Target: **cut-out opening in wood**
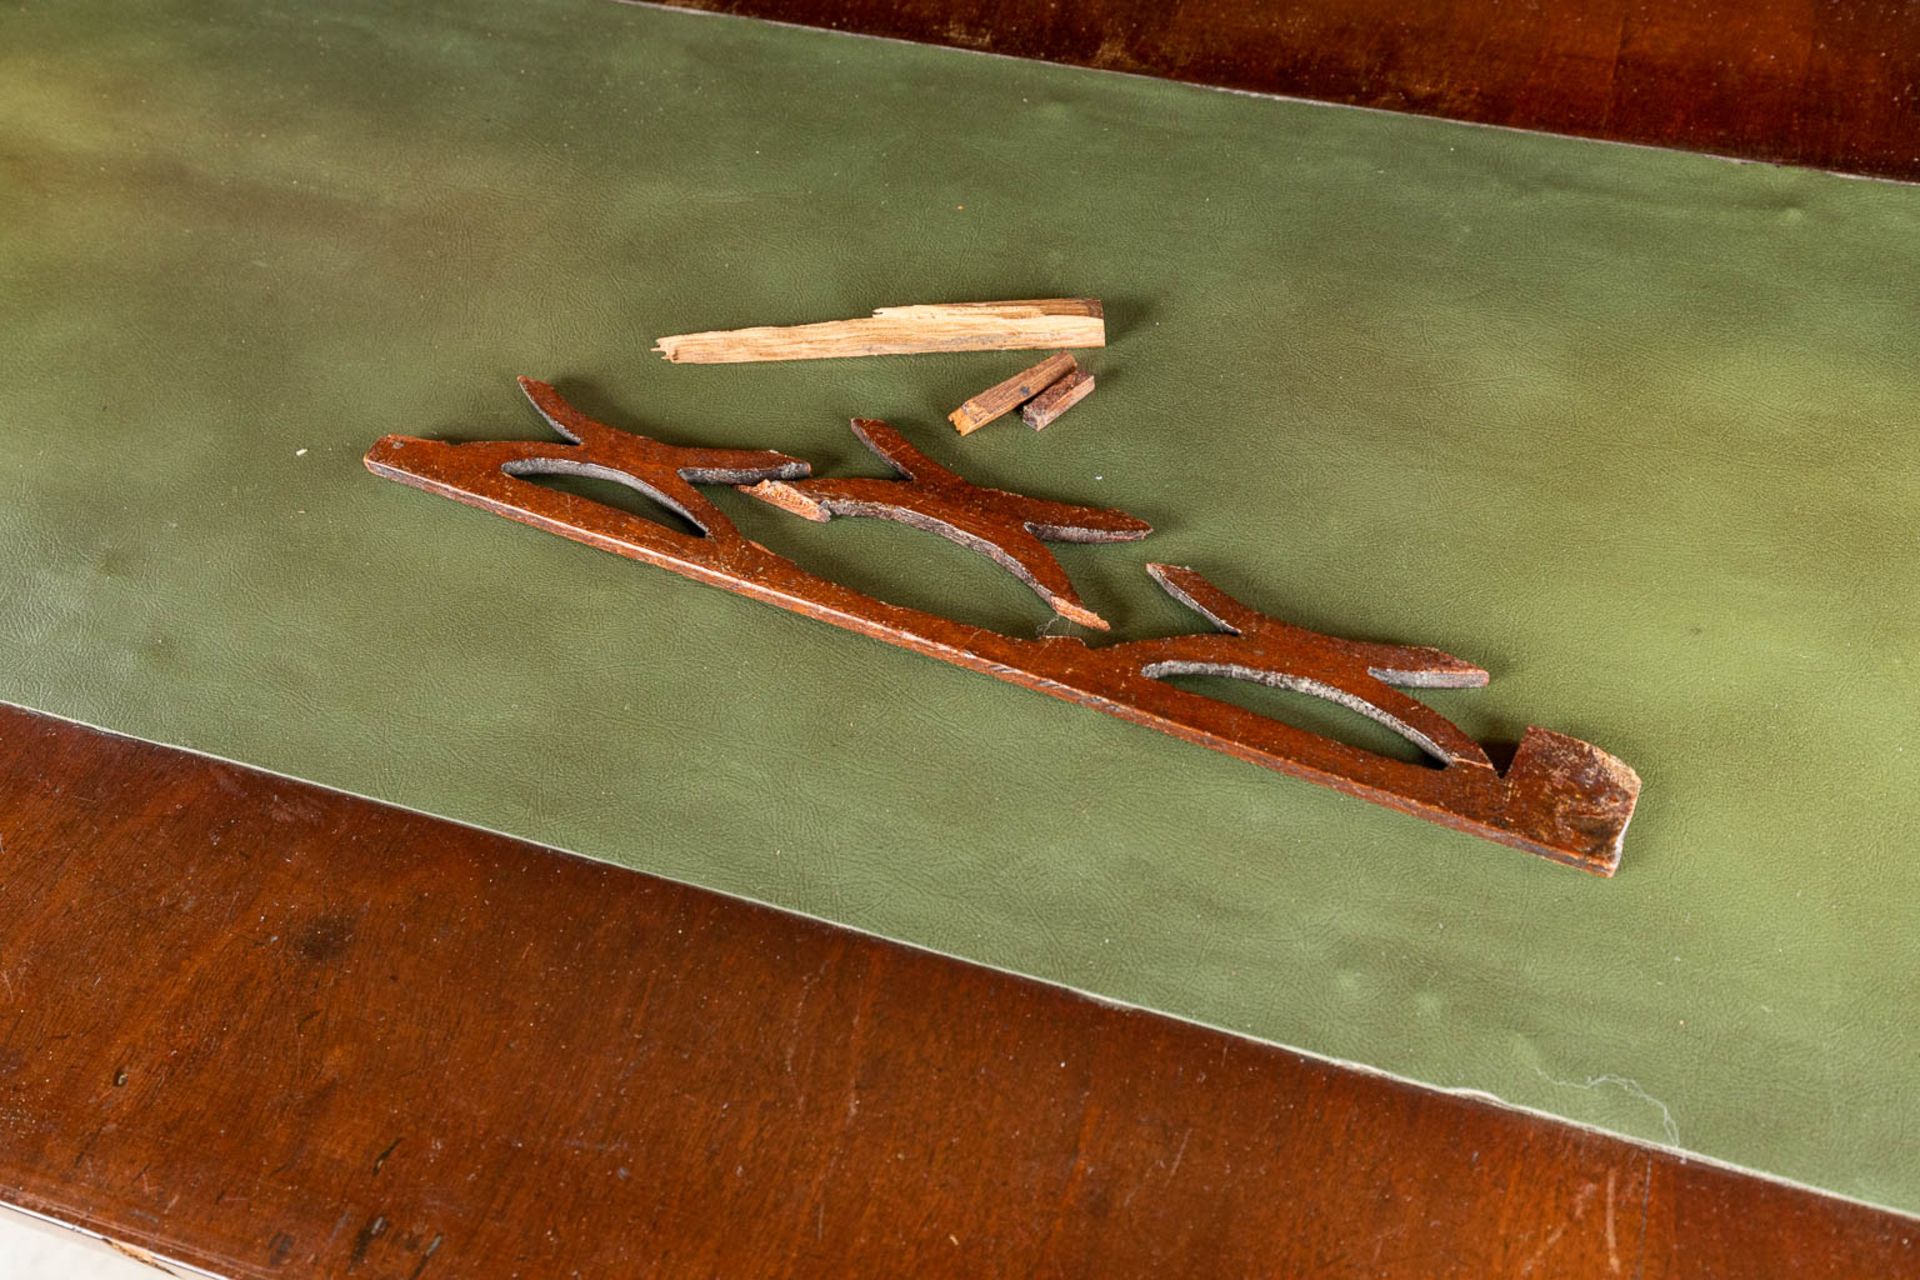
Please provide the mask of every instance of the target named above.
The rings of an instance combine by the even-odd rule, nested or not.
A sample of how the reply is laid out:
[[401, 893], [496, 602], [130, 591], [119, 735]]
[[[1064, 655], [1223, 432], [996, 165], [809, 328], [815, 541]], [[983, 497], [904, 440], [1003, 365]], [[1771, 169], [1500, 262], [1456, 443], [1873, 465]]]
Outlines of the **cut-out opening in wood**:
[[1172, 686], [1227, 703], [1369, 752], [1413, 764], [1443, 769], [1449, 762], [1438, 746], [1378, 710], [1331, 687], [1270, 672], [1221, 664], [1167, 662], [1149, 665], [1142, 673]]
[[707, 528], [690, 512], [658, 490], [622, 470], [559, 459], [532, 458], [504, 464], [503, 473], [558, 492], [572, 494], [644, 519], [651, 519], [668, 529], [694, 536], [706, 536]]

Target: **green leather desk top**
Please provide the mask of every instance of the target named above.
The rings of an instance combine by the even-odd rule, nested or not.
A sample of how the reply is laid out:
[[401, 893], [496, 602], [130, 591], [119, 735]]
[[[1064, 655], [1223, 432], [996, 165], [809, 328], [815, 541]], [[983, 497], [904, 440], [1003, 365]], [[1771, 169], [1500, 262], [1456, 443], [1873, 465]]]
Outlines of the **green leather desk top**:
[[[1920, 1210], [1920, 960], [1915, 641], [1920, 638], [1919, 189], [1292, 103], [608, 3], [163, 3], [142, 11], [70, 0], [10, 6], [0, 35], [0, 697], [681, 877], [1098, 993], [1660, 1141], [1908, 1210]], [[1131, 509], [1159, 528], [1141, 548], [1065, 548], [1086, 599], [1132, 637], [1191, 625], [1140, 573], [1145, 558], [1191, 564], [1257, 608], [1330, 632], [1439, 646], [1489, 667], [1493, 687], [1431, 698], [1480, 737], [1511, 741], [1533, 722], [1618, 753], [1646, 779], [1619, 878], [1605, 883], [374, 479], [359, 458], [379, 434], [539, 436], [511, 376], [553, 378], [590, 411], [678, 442], [782, 448], [829, 472], [870, 471], [845, 419], [886, 416], [935, 457], [987, 483]], [[660, 332], [850, 316], [889, 303], [1087, 293], [1107, 300], [1112, 344], [1088, 357], [1101, 390], [1043, 436], [1006, 424], [958, 441], [941, 415], [1021, 361], [996, 354], [762, 366], [671, 367], [646, 352]], [[948, 544], [878, 521], [812, 526], [722, 495], [749, 534], [874, 592], [1002, 627], [1038, 629], [1047, 613], [1019, 582]], [[1271, 690], [1226, 691], [1375, 746], [1387, 739]]]

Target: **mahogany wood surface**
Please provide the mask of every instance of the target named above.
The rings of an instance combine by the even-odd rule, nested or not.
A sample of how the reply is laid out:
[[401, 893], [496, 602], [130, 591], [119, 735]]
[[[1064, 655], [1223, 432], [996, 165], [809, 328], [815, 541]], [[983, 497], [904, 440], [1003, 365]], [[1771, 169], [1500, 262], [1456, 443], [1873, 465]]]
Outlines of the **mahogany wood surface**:
[[1453, 1095], [1431, 1092], [692, 888], [247, 769], [0, 705], [0, 1199], [227, 1277], [526, 1277], [946, 1275], [1439, 1277], [1920, 1276], [1920, 1223]]
[[919, 0], [658, 0], [672, 7], [716, 11], [1259, 92], [1901, 179], [1920, 179], [1920, 15], [1909, 0], [1458, 0], [1412, 4], [1404, 0]]

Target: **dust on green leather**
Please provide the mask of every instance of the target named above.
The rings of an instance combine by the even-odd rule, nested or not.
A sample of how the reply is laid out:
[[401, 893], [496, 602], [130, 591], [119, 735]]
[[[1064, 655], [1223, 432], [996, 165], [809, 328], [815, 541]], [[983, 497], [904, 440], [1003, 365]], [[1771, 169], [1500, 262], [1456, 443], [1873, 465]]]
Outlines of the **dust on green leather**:
[[[1880, 1202], [1920, 1210], [1920, 966], [1915, 644], [1920, 638], [1920, 450], [1912, 437], [1920, 344], [1920, 189], [1247, 97], [610, 3], [167, 3], [142, 12], [67, 0], [11, 7], [0, 44], [0, 696], [724, 889], [1091, 991], [1706, 1153]], [[845, 420], [878, 415], [982, 482], [1133, 510], [1159, 527], [1143, 547], [1063, 549], [1087, 599], [1129, 637], [1195, 626], [1140, 571], [1145, 558], [1192, 564], [1257, 608], [1338, 634], [1439, 646], [1490, 667], [1493, 687], [1431, 699], [1478, 736], [1512, 742], [1529, 722], [1585, 737], [1631, 762], [1647, 784], [1618, 879], [1605, 883], [411, 491], [365, 474], [359, 456], [377, 435], [536, 436], [512, 375], [551, 377], [595, 413], [682, 442], [780, 448], [834, 471], [873, 471]], [[1005, 423], [960, 442], [941, 415], [1031, 357], [992, 355], [731, 367], [669, 367], [646, 350], [658, 333], [858, 315], [879, 304], [1070, 293], [1104, 297], [1113, 319], [1095, 396], [1042, 436]], [[1047, 626], [1044, 606], [990, 563], [903, 527], [852, 520], [816, 527], [723, 495], [752, 535], [870, 590], [1008, 628]], [[1294, 715], [1286, 694], [1228, 692]]]

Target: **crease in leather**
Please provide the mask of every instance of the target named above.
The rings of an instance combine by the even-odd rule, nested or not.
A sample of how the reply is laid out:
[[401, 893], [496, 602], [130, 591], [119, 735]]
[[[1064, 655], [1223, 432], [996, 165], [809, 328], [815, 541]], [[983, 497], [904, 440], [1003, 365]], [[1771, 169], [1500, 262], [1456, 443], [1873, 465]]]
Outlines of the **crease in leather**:
[[[85, 0], [16, 6], [0, 43], [0, 696], [759, 899], [1107, 996], [1688, 1149], [1883, 1204], [1920, 1210], [1916, 895], [1920, 474], [1911, 430], [1920, 346], [1920, 189], [1308, 105], [628, 6], [488, 0], [407, 7], [167, 0], [139, 22]], [[1062, 548], [1084, 596], [1127, 637], [1194, 626], [1140, 571], [1147, 558], [1190, 564], [1264, 611], [1337, 634], [1442, 647], [1490, 668], [1490, 689], [1428, 696], [1479, 738], [1512, 741], [1531, 722], [1591, 740], [1633, 764], [1647, 784], [1616, 881], [1588, 878], [371, 478], [358, 458], [378, 435], [538, 436], [511, 376], [554, 378], [592, 413], [681, 442], [781, 448], [829, 473], [867, 470], [845, 420], [877, 415], [981, 482], [1134, 511], [1158, 530], [1141, 548]], [[1112, 345], [1085, 358], [1102, 390], [1044, 436], [1002, 427], [959, 442], [941, 421], [953, 404], [1020, 367], [1018, 353], [760, 366], [670, 367], [646, 350], [658, 333], [856, 315], [886, 303], [1082, 293], [1107, 300]], [[1020, 584], [945, 543], [873, 521], [814, 526], [720, 495], [749, 534], [870, 591], [991, 625], [1039, 630], [1049, 619]], [[1334, 711], [1237, 691], [1335, 733], [1367, 734]]]

